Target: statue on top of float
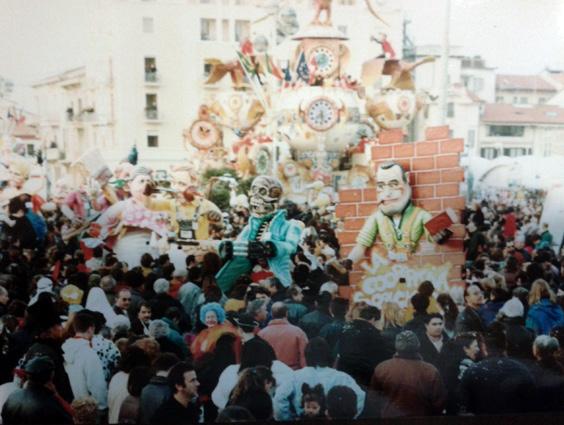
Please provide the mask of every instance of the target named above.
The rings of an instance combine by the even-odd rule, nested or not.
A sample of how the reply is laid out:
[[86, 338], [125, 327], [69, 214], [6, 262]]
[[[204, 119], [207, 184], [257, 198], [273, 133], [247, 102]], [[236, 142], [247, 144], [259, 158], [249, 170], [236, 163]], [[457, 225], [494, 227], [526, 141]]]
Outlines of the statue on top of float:
[[217, 283], [224, 293], [229, 292], [235, 282], [242, 274], [249, 273], [256, 264], [267, 264], [271, 272], [287, 287], [292, 284], [290, 269], [291, 256], [297, 251], [303, 229], [303, 222], [286, 219], [287, 211], [279, 208], [283, 192], [282, 184], [275, 178], [268, 176], [258, 176], [253, 180], [249, 194], [250, 200], [249, 204], [251, 216], [248, 223], [234, 241], [224, 241], [220, 246], [220, 254], [225, 262], [223, 267], [216, 276]]

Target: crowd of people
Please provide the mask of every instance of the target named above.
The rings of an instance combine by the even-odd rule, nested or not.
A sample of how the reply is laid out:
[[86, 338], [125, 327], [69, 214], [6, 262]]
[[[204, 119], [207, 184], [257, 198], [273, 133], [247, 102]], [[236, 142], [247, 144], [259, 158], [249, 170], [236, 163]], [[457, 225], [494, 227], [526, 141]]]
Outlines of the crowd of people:
[[[59, 211], [34, 212], [30, 200], [20, 196], [8, 206], [14, 225], [3, 228], [0, 251], [0, 406], [2, 423], [181, 423], [320, 419], [343, 419], [438, 415], [489, 414], [560, 411], [564, 408], [564, 314], [561, 289], [563, 268], [549, 228], [539, 221], [542, 204], [537, 193], [522, 192], [522, 197], [488, 196], [464, 210], [466, 263], [463, 271], [464, 287], [454, 287], [450, 292], [437, 294], [432, 281], [421, 282], [407, 309], [388, 301], [379, 308], [339, 297], [339, 286], [346, 283], [347, 272], [339, 260], [339, 246], [333, 226], [313, 211], [289, 211], [289, 215], [303, 220], [305, 228], [298, 252], [292, 256], [292, 285], [286, 287], [260, 263], [249, 274], [240, 275], [230, 292], [224, 294], [214, 281], [223, 261], [214, 251], [186, 257], [185, 267], [175, 267], [168, 256], [142, 255], [140, 266], [131, 268], [102, 246], [87, 250], [79, 237], [62, 238], [68, 223]], [[246, 215], [237, 214], [235, 228]]]

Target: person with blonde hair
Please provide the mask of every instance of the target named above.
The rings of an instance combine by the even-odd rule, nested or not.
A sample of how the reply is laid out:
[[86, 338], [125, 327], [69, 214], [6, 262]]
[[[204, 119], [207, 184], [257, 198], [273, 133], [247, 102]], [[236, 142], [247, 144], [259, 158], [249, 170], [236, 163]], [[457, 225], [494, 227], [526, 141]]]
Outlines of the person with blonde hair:
[[529, 304], [530, 308], [527, 315], [526, 322], [526, 327], [532, 330], [538, 335], [548, 335], [553, 328], [564, 325], [564, 312], [560, 306], [556, 302], [556, 296], [546, 281], [542, 279], [538, 279], [533, 282], [529, 295]]

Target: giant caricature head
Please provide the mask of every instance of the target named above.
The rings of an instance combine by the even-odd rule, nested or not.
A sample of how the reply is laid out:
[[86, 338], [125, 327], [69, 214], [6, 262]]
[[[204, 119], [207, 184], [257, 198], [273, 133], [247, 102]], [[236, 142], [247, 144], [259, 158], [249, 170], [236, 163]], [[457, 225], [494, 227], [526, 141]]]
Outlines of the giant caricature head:
[[10, 181], [10, 185], [15, 188], [20, 189], [22, 188], [25, 182], [29, 177], [30, 171], [30, 167], [28, 163], [23, 160], [13, 160], [13, 162], [9, 165]]
[[138, 166], [131, 175], [131, 179], [128, 183], [129, 190], [131, 197], [139, 201], [146, 199], [147, 197], [151, 195], [153, 186], [152, 183], [153, 181], [151, 176], [152, 170], [149, 168], [141, 166]]
[[412, 192], [408, 180], [407, 176], [402, 167], [398, 164], [394, 162], [389, 162], [380, 165], [377, 171], [377, 199], [379, 204], [379, 208], [385, 215], [390, 216], [401, 213], [410, 201]]
[[256, 217], [263, 217], [272, 213], [275, 212], [278, 207], [283, 190], [280, 181], [275, 178], [268, 176], [258, 176], [253, 180], [250, 191], [250, 206], [251, 214]]
[[197, 195], [197, 184], [198, 180], [193, 168], [186, 166], [179, 166], [171, 168], [172, 187], [176, 192], [180, 199], [189, 202], [193, 201]]

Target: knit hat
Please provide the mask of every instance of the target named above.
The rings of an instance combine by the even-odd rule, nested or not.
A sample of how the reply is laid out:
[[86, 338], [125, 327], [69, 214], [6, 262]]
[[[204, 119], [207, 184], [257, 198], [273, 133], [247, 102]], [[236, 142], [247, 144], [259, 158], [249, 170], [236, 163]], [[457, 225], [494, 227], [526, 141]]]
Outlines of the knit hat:
[[160, 278], [155, 281], [153, 285], [153, 289], [156, 294], [164, 293], [168, 292], [169, 288], [170, 288], [170, 284], [168, 280], [163, 278]]
[[395, 348], [398, 353], [417, 353], [420, 348], [420, 344], [419, 340], [417, 336], [414, 332], [410, 331], [402, 331], [396, 336], [395, 343]]
[[519, 317], [523, 317], [524, 313], [524, 307], [521, 301], [517, 297], [513, 297], [505, 303], [499, 311], [501, 313], [505, 316], [509, 318]]

